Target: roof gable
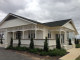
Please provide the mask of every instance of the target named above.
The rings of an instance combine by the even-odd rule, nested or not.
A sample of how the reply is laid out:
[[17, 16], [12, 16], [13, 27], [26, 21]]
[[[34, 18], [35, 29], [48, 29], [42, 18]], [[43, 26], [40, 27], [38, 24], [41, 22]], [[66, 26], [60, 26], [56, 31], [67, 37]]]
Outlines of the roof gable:
[[72, 19], [66, 19], [68, 20], [63, 20], [51, 22], [46, 23], [42, 23], [45, 25], [51, 27], [61, 26], [65, 24]]

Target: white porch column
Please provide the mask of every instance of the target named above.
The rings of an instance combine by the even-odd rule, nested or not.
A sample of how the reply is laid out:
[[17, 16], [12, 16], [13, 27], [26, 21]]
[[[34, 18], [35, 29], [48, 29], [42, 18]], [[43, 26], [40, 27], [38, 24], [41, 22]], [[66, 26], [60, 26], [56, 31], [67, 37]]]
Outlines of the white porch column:
[[68, 32], [64, 31], [64, 42], [67, 46], [68, 42], [67, 37], [67, 33]]
[[35, 39], [37, 39], [37, 26], [35, 24]]
[[14, 38], [14, 31], [13, 33], [13, 40]]
[[24, 31], [21, 32], [23, 32], [22, 36], [23, 34], [23, 40], [24, 38]]
[[37, 39], [37, 32], [36, 34], [37, 30], [35, 30], [35, 39]]
[[60, 45], [61, 43], [61, 30], [59, 31], [60, 37]]

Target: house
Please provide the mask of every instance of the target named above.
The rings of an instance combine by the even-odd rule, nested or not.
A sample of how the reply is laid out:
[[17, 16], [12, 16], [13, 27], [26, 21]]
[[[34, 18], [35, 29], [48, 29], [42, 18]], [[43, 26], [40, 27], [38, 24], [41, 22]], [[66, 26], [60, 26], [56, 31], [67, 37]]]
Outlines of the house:
[[[29, 19], [23, 17], [10, 13], [0, 22], [0, 35], [3, 35], [3, 41], [4, 47], [5, 47], [9, 46], [11, 38], [12, 36], [13, 40], [14, 46], [16, 46], [18, 42], [17, 35], [18, 35], [17, 32], [19, 31], [21, 35], [21, 43], [22, 45], [20, 46], [24, 46], [28, 47], [30, 43], [30, 38], [33, 37], [34, 39], [34, 44], [36, 48], [43, 48], [44, 43], [45, 39], [45, 37], [49, 37], [48, 38], [49, 49], [52, 49], [56, 47], [56, 39], [59, 38], [60, 40], [61, 47], [66, 48], [64, 49], [69, 49], [74, 47], [74, 43], [75, 35], [79, 34], [78, 33], [75, 26], [74, 25], [73, 21], [72, 20], [72, 19], [61, 20], [53, 22], [42, 23]], [[69, 41], [68, 43], [69, 38], [71, 39], [72, 45], [68, 45]]]

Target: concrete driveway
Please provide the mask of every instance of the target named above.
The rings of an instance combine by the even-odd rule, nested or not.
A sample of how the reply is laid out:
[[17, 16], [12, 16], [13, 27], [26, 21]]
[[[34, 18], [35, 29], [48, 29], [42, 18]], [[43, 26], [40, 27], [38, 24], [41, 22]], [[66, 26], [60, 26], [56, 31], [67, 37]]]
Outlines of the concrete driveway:
[[75, 60], [80, 54], [80, 48], [74, 48], [67, 51], [70, 52], [70, 53], [60, 58], [60, 60]]
[[19, 54], [18, 53], [6, 50], [4, 48], [0, 48], [0, 60], [33, 60], [28, 56], [26, 56]]

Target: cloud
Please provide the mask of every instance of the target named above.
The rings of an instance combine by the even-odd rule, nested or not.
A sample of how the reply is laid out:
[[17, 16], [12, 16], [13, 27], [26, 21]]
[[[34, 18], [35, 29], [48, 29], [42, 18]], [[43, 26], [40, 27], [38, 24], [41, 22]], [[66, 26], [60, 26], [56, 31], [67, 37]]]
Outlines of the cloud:
[[74, 23], [76, 26], [80, 34], [80, 29], [79, 25], [80, 19], [80, 0], [0, 0], [0, 11], [1, 13], [0, 14], [3, 14], [2, 17], [0, 17], [1, 20], [4, 16], [5, 18], [5, 15], [9, 13], [9, 12], [14, 13], [18, 15], [19, 15], [29, 18], [42, 22], [54, 21], [58, 20], [69, 19], [69, 18], [73, 19]]

